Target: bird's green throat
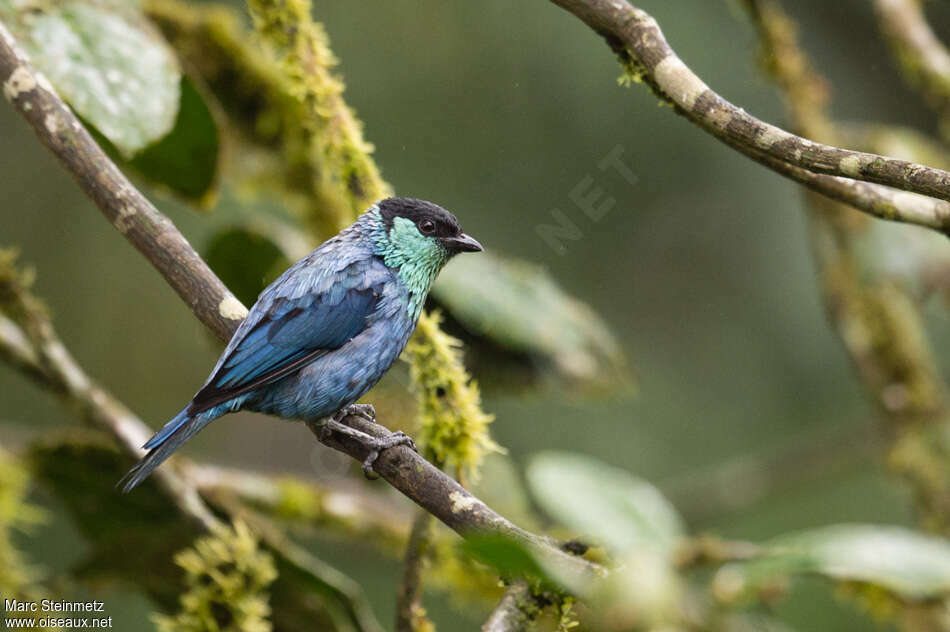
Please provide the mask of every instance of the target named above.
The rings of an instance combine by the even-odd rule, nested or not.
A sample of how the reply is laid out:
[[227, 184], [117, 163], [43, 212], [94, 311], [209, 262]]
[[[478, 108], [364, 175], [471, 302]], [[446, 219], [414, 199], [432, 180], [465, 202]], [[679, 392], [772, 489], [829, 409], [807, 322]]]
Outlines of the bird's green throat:
[[449, 258], [445, 248], [433, 237], [422, 235], [411, 220], [400, 217], [394, 218], [392, 226], [388, 229], [377, 208], [375, 208], [370, 210], [373, 220], [372, 240], [375, 254], [381, 257], [386, 265], [396, 271], [409, 292], [409, 312], [414, 319], [418, 317], [425, 299], [434, 280]]

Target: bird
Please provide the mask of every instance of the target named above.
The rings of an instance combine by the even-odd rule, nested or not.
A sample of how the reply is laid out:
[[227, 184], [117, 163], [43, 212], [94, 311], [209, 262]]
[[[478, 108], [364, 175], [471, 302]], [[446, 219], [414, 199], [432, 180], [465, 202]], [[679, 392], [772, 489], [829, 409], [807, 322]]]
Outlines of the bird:
[[437, 204], [416, 198], [390, 197], [371, 205], [357, 220], [301, 259], [263, 290], [232, 337], [203, 386], [189, 403], [142, 446], [148, 453], [116, 484], [126, 493], [137, 486], [177, 449], [216, 418], [244, 409], [287, 419], [318, 420], [324, 426], [361, 439], [371, 450], [362, 467], [369, 477], [373, 461], [381, 451], [398, 444], [413, 447], [410, 437], [398, 432], [378, 439], [340, 423], [346, 412], [387, 372], [403, 350], [415, 327], [432, 284], [444, 265], [458, 253], [483, 251], [480, 242], [463, 232], [456, 217]]

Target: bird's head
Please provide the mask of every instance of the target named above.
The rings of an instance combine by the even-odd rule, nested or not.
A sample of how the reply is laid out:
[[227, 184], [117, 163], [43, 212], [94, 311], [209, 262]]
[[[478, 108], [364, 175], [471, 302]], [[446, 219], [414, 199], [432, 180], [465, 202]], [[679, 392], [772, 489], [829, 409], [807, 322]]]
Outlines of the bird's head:
[[484, 250], [478, 241], [463, 232], [455, 215], [435, 204], [421, 199], [392, 197], [380, 201], [376, 207], [381, 225], [374, 240], [379, 255], [392, 267], [398, 268], [407, 263], [417, 265], [431, 265], [436, 267], [436, 272], [453, 256], [462, 252], [476, 252]]
[[476, 252], [484, 250], [478, 241], [463, 232], [455, 216], [440, 206], [424, 200], [411, 198], [392, 197], [380, 201], [369, 213], [374, 219], [376, 226], [372, 238], [375, 251], [388, 266], [399, 271], [401, 277], [412, 293], [418, 296], [424, 296], [435, 277], [447, 261], [456, 254], [463, 252]]

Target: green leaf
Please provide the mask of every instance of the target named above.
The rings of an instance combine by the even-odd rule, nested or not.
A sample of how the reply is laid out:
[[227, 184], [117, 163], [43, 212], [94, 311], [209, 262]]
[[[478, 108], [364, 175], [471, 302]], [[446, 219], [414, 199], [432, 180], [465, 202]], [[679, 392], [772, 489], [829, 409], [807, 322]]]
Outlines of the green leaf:
[[594, 536], [619, 554], [639, 550], [653, 550], [670, 553], [675, 542], [684, 532], [681, 518], [669, 501], [651, 484], [622, 470], [604, 464], [594, 459], [576, 454], [547, 452], [532, 458], [527, 469], [528, 485], [542, 508], [558, 521], [584, 535]]
[[718, 573], [715, 581], [720, 597], [730, 600], [788, 576], [806, 574], [817, 574], [835, 580], [873, 585], [903, 599], [917, 601], [950, 595], [950, 543], [943, 539], [900, 527], [851, 524], [836, 525], [784, 536], [764, 546], [762, 554], [751, 561], [726, 565]]
[[443, 270], [433, 289], [433, 296], [471, 333], [486, 337], [507, 350], [545, 359], [554, 372], [568, 382], [585, 385], [608, 384], [623, 384], [629, 381], [622, 350], [605, 324], [588, 306], [565, 293], [542, 268], [525, 262], [482, 253], [475, 257], [457, 257]]
[[128, 167], [150, 181], [200, 205], [210, 205], [217, 177], [219, 141], [217, 126], [208, 107], [190, 79], [183, 77], [181, 84], [181, 104], [174, 128], [162, 139], [146, 148], [131, 159], [127, 159], [112, 143], [87, 121], [83, 120], [85, 125], [102, 149], [118, 164], [124, 168]]
[[532, 577], [539, 578], [544, 575], [542, 568], [530, 551], [520, 543], [500, 535], [492, 534], [491, 535], [475, 536], [468, 538], [461, 543], [462, 549], [480, 561], [491, 566], [497, 570], [502, 577]]
[[154, 183], [164, 185], [176, 193], [190, 199], [201, 201], [209, 195], [215, 183], [218, 169], [219, 139], [217, 125], [205, 101], [188, 77], [183, 77], [181, 84], [181, 100], [178, 114], [171, 132], [156, 143], [149, 146], [133, 158], [129, 164], [142, 175]]
[[91, 124], [126, 156], [130, 157], [166, 135], [175, 123], [180, 97], [180, 73], [176, 58], [161, 37], [135, 8], [135, 3], [103, 3], [99, 6], [77, 2], [60, 3], [47, 10], [37, 11], [34, 3], [8, 3], [0, 6], [0, 19], [9, 24], [37, 67], [47, 76], [60, 94], [82, 118]]
[[205, 259], [219, 277], [244, 304], [250, 305], [254, 303], [262, 290], [292, 263], [279, 243], [270, 234], [248, 227], [231, 227], [214, 236], [205, 250]]
[[593, 577], [589, 574], [581, 572], [577, 567], [564, 564], [526, 543], [497, 534], [471, 535], [460, 544], [461, 549], [476, 559], [494, 568], [502, 578], [511, 578], [519, 577], [541, 581], [546, 588], [565, 590], [580, 595], [600, 588], [602, 584], [601, 577]]

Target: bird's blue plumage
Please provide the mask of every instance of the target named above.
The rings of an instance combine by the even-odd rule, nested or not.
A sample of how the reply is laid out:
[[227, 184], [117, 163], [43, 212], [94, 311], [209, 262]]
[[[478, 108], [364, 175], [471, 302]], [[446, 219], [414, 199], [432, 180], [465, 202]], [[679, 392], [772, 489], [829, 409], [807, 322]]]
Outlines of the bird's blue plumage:
[[[207, 424], [223, 414], [243, 409], [295, 419], [324, 418], [355, 402], [382, 377], [402, 351], [415, 326], [422, 303], [435, 276], [453, 252], [451, 243], [478, 244], [462, 234], [453, 216], [430, 202], [392, 197], [363, 214], [357, 222], [313, 251], [264, 290], [230, 341], [209, 378], [190, 403], [143, 446], [151, 452], [123, 479], [125, 492], [135, 486], [176, 449]], [[426, 235], [427, 222], [441, 222], [436, 233]]]

